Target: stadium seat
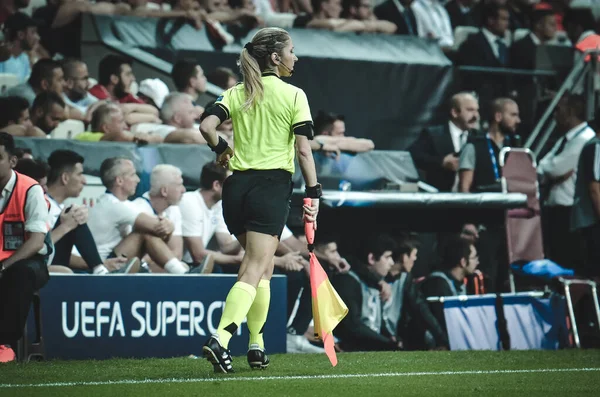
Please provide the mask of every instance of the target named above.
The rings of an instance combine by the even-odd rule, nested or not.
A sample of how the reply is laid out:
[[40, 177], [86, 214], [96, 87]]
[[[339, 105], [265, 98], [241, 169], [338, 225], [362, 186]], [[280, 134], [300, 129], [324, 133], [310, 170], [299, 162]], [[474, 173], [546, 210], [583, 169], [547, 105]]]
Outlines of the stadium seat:
[[10, 88], [19, 84], [19, 79], [17, 75], [5, 73], [0, 73], [0, 95], [2, 95]]
[[35, 331], [35, 338], [31, 343], [29, 337], [27, 334], [27, 324], [22, 337], [18, 342], [16, 351], [17, 361], [26, 363], [30, 361], [34, 358], [37, 360], [45, 360], [45, 349], [44, 340], [42, 334], [41, 302], [40, 294], [37, 291], [33, 297], [32, 306], [33, 304], [33, 311]]
[[72, 139], [76, 136], [85, 131], [85, 126], [83, 122], [78, 120], [66, 120], [61, 123], [51, 132], [50, 137], [54, 139]]
[[454, 50], [458, 50], [460, 46], [471, 34], [475, 34], [479, 32], [479, 28], [470, 26], [457, 26], [454, 31]]
[[[528, 207], [508, 210], [506, 217], [506, 227], [509, 264], [521, 261], [528, 262], [544, 258], [540, 207], [535, 157], [529, 149], [505, 148], [501, 151], [500, 162], [502, 170], [502, 188], [504, 193], [514, 192], [527, 194]], [[510, 271], [510, 281], [511, 291], [515, 293], [514, 275]]]

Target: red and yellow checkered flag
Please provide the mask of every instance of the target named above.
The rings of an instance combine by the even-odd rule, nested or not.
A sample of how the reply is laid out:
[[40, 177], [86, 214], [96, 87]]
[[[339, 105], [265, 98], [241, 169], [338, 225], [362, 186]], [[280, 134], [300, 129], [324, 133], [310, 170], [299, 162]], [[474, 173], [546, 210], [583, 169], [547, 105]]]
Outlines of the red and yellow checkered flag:
[[[315, 336], [322, 340], [324, 344], [325, 351], [332, 365], [336, 366], [338, 362], [334, 346], [333, 330], [348, 313], [348, 308], [332, 286], [326, 273], [319, 262], [314, 253], [315, 222], [305, 222], [305, 234], [307, 239], [310, 256], [310, 279], [312, 302]], [[311, 198], [304, 198], [304, 204], [310, 206], [311, 202]]]

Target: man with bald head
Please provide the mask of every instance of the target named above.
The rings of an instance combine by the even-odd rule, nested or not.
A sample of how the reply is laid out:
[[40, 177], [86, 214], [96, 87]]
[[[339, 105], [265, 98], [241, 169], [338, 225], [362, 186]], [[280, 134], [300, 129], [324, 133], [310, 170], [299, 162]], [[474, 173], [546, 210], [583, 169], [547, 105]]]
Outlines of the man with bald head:
[[[459, 186], [460, 192], [501, 192], [500, 178], [501, 174], [499, 155], [502, 148], [508, 144], [508, 140], [515, 132], [520, 122], [518, 103], [508, 98], [499, 98], [493, 101], [490, 113], [489, 129], [486, 134], [470, 140], [461, 153], [459, 164]], [[463, 227], [463, 232], [468, 231], [473, 237], [478, 238], [478, 249], [481, 259], [481, 270], [490, 280], [490, 292], [507, 291], [508, 267], [508, 262], [506, 236], [506, 230], [504, 226], [504, 216], [502, 215], [497, 218], [489, 219], [483, 228], [470, 223]], [[471, 222], [477, 220], [472, 218]], [[481, 236], [478, 231], [482, 231]]]
[[423, 130], [421, 134], [409, 149], [416, 167], [425, 173], [425, 182], [435, 187], [442, 192], [448, 192], [456, 189], [456, 174], [459, 163], [459, 154], [466, 143], [470, 131], [478, 128], [479, 114], [479, 106], [477, 98], [471, 93], [461, 91], [453, 96], [450, 102], [449, 122], [443, 125], [430, 127]]

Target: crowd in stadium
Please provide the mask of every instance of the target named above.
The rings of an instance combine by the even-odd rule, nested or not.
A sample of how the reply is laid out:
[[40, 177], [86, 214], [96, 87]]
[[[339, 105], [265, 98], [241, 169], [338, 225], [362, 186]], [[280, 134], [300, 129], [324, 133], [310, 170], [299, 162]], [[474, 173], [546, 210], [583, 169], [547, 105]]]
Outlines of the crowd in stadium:
[[[0, 73], [15, 75], [17, 80], [0, 98], [0, 146], [20, 158], [13, 169], [40, 182], [51, 206], [46, 220], [55, 249], [50, 272], [102, 274], [113, 273], [236, 273], [243, 255], [242, 247], [226, 228], [220, 203], [223, 184], [229, 172], [213, 163], [202, 165], [197, 190], [186, 192], [180, 168], [161, 164], [152, 169], [149, 191], [132, 201], [139, 179], [131, 159], [110, 156], [102, 164], [99, 177], [107, 190], [95, 206], [63, 205], [66, 200], [79, 197], [85, 185], [84, 158], [71, 150], [56, 150], [46, 159], [34, 158], [27, 150], [17, 149], [9, 137], [50, 137], [67, 119], [82, 122], [86, 129], [72, 139], [87, 142], [110, 141], [146, 144], [175, 143], [184, 145], [207, 144], [197, 128], [205, 107], [196, 102], [205, 91], [207, 81], [225, 90], [239, 83], [238, 73], [227, 66], [205, 71], [200, 64], [184, 60], [174, 63], [171, 75], [176, 91], [172, 91], [158, 78], [135, 81], [136, 64], [125, 56], [107, 55], [99, 62], [96, 76], [90, 76], [85, 59], [80, 59], [81, 13], [157, 18], [184, 18], [197, 29], [206, 29], [214, 41], [228, 45], [259, 26], [408, 35], [435, 41], [455, 64], [534, 70], [535, 47], [543, 43], [574, 47], [595, 33], [596, 23], [590, 10], [569, 9], [569, 0], [532, 1], [528, 0], [382, 0], [230, 0], [119, 1], [49, 0], [31, 12], [30, 0], [0, 0], [0, 23], [4, 28], [0, 47]], [[420, 247], [414, 234], [399, 236], [376, 235], [367, 241], [357, 257], [341, 257], [334, 235], [317, 241], [316, 253], [351, 312], [336, 331], [340, 350], [448, 349], [444, 315], [428, 307], [426, 297], [505, 291], [507, 276], [504, 224], [477, 225], [465, 222], [460, 234], [440, 236], [440, 268], [421, 281], [410, 276]], [[425, 173], [425, 182], [443, 192], [498, 192], [498, 153], [519, 130], [521, 121], [531, 126], [537, 115], [530, 107], [524, 115], [523, 102], [504, 87], [480, 97], [464, 90], [452, 96], [446, 121], [440, 126], [426, 128], [408, 149], [417, 168]], [[585, 170], [579, 170], [587, 178], [598, 178], [598, 149], [584, 152], [584, 145], [597, 134], [586, 122], [584, 97], [577, 95], [564, 95], [554, 116], [564, 138], [539, 162], [538, 172], [549, 193], [545, 202], [548, 257], [559, 263], [570, 263], [583, 268], [598, 257], [598, 247], [574, 249], [584, 242], [569, 226], [578, 180], [577, 166], [581, 155]], [[288, 275], [288, 352], [316, 352], [323, 350], [311, 342], [311, 313], [306, 240], [285, 227], [275, 261], [276, 272]], [[335, 157], [342, 152], [361, 153], [376, 149], [373, 141], [347, 135], [344, 116], [324, 109], [313, 114], [316, 139], [310, 142], [312, 149]], [[221, 124], [219, 134], [233, 147], [232, 123]], [[485, 126], [489, 139], [478, 139], [473, 132]], [[469, 91], [478, 91], [483, 81], [471, 79]], [[588, 242], [599, 237], [596, 221]], [[590, 225], [582, 221], [576, 228], [589, 229]]]

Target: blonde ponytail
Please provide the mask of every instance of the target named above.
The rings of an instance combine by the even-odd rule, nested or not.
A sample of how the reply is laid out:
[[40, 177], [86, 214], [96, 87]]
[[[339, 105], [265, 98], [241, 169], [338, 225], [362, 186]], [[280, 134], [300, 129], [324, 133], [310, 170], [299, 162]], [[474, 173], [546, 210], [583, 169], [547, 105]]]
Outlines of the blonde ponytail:
[[244, 88], [246, 100], [242, 107], [242, 111], [246, 111], [253, 107], [257, 100], [262, 100], [264, 92], [264, 89], [262, 81], [262, 72], [256, 59], [249, 53], [248, 49], [244, 48], [241, 53], [240, 58], [240, 67], [243, 77]]
[[272, 53], [276, 53], [282, 56], [283, 50], [288, 43], [290, 39], [288, 32], [279, 28], [263, 28], [256, 33], [250, 42], [245, 45], [241, 52], [238, 62], [243, 78], [245, 97], [245, 101], [241, 108], [242, 111], [246, 111], [252, 108], [259, 101], [263, 99], [264, 93], [264, 87], [262, 81], [262, 74], [275, 68], [270, 58]]

